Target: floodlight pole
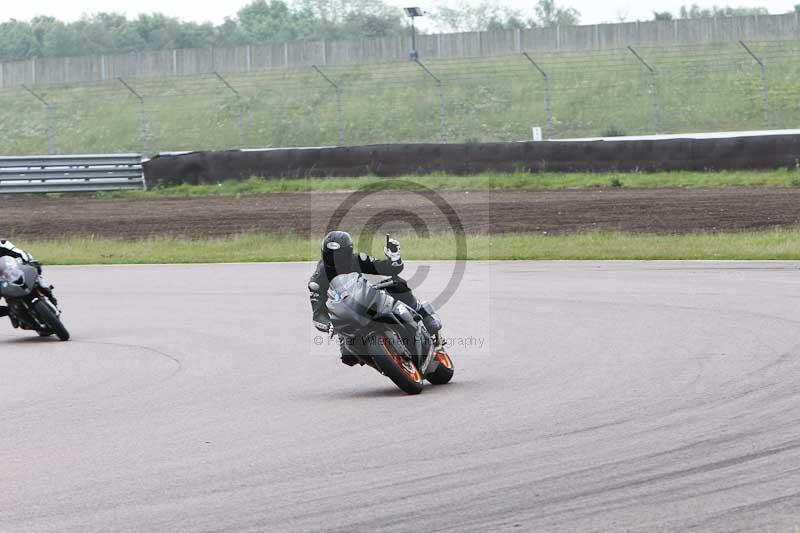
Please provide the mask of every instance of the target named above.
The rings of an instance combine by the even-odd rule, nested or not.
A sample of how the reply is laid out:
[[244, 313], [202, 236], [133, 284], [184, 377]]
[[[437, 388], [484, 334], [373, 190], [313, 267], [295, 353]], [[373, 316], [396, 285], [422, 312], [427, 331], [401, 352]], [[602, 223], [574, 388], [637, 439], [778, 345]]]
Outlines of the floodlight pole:
[[241, 99], [240, 93], [224, 78], [216, 71], [213, 71], [213, 73], [227, 88], [233, 92], [236, 98], [237, 106], [237, 121], [239, 133], [240, 143], [240, 148], [245, 146]]
[[533, 60], [527, 52], [523, 52], [523, 54], [527, 59], [543, 77], [544, 83], [545, 102], [547, 117], [547, 138], [552, 140], [553, 130], [552, 101], [551, 99], [549, 77], [547, 73]]
[[149, 127], [145, 109], [144, 98], [136, 91], [122, 78], [118, 77], [118, 81], [139, 100], [141, 132], [143, 145], [143, 155], [147, 155], [149, 152]]
[[761, 76], [761, 89], [763, 102], [764, 120], [765, 128], [769, 129], [769, 108], [768, 93], [766, 79], [766, 68], [764, 63], [741, 39], [739, 43], [758, 64], [760, 66]]
[[410, 57], [412, 61], [418, 61], [419, 55], [416, 44], [415, 17], [411, 16], [412, 40], [412, 49], [410, 53]]
[[56, 141], [55, 120], [54, 112], [55, 114], [55, 106], [44, 99], [44, 97], [38, 94], [28, 87], [27, 85], [23, 84], [23, 89], [33, 96], [45, 106], [47, 114], [49, 143], [49, 151], [50, 155], [57, 155]]
[[657, 89], [657, 74], [655, 69], [646, 61], [645, 61], [633, 47], [629, 45], [627, 48], [646, 68], [650, 72], [651, 78], [651, 91], [653, 99], [653, 109], [655, 128], [655, 132], [657, 135], [660, 131], [660, 113]]
[[326, 81], [334, 88], [335, 92], [337, 116], [338, 120], [339, 140], [339, 145], [344, 146], [344, 124], [341, 103], [341, 90], [339, 85], [330, 78], [316, 65], [312, 65], [312, 68]]
[[413, 61], [428, 74], [437, 84], [439, 92], [440, 115], [441, 129], [441, 143], [448, 143], [448, 131], [446, 107], [442, 81], [429, 70], [423, 63], [417, 59]]
[[411, 19], [412, 47], [409, 55], [411, 61], [417, 61], [419, 58], [419, 53], [417, 49], [416, 37], [415, 18], [419, 17], [424, 15], [424, 12], [418, 7], [408, 7], [404, 9], [407, 16]]

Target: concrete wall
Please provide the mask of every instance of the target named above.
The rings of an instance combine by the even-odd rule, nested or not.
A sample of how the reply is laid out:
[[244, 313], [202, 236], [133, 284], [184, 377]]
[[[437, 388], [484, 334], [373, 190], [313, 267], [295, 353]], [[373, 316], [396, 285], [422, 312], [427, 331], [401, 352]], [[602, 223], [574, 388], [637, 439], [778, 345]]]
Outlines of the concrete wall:
[[247, 151], [196, 152], [180, 155], [157, 156], [144, 164], [147, 184], [212, 183], [232, 178], [245, 179], [255, 175], [267, 178], [290, 178], [376, 175], [386, 177], [439, 172], [454, 174], [473, 174], [481, 172], [514, 172], [524, 168], [529, 172], [571, 172], [713, 170], [737, 170], [793, 168], [800, 156], [800, 135], [772, 135], [734, 138], [598, 141], [449, 144], [409, 144]]
[[[287, 68], [317, 65], [343, 65], [390, 62], [407, 59], [410, 46], [410, 37], [387, 37], [383, 38], [337, 41], [303, 41], [264, 44], [220, 49], [188, 49], [111, 55], [40, 59], [0, 64], [0, 88], [23, 85], [78, 83], [112, 80], [118, 77], [128, 78], [204, 74], [215, 70], [224, 73], [242, 73], [273, 68]], [[430, 35], [421, 35], [417, 43], [422, 60], [501, 55], [526, 50], [587, 50], [620, 48], [630, 45], [653, 46], [669, 46], [741, 40], [754, 41], [800, 39], [800, 17], [793, 13], [781, 15], [637, 22], [628, 23]]]

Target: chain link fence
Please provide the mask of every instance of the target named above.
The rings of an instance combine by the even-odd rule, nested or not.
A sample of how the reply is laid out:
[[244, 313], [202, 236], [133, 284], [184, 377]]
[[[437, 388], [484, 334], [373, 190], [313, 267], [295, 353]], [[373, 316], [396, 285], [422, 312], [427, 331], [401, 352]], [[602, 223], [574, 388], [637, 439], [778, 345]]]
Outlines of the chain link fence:
[[276, 69], [237, 75], [211, 73], [201, 76], [125, 79], [93, 84], [22, 87], [0, 91], [0, 154], [143, 152], [149, 154], [163, 151], [420, 142], [521, 141], [531, 139], [531, 127], [542, 127], [547, 138], [793, 128], [800, 124], [800, 67], [796, 62], [800, 41], [770, 41], [662, 48], [631, 47], [612, 50], [509, 54], [497, 57], [339, 67], [315, 66], [297, 69]]

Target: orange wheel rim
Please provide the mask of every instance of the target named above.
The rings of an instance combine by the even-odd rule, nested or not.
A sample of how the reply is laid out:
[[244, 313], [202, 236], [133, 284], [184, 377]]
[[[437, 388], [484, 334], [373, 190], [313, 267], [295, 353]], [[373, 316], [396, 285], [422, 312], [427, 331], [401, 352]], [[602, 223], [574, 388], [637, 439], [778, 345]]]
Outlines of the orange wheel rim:
[[435, 360], [444, 366], [449, 369], [453, 368], [452, 362], [447, 353], [443, 351], [438, 351], [435, 356]]
[[408, 361], [397, 352], [391, 342], [387, 337], [381, 337], [381, 343], [396, 365], [396, 366], [400, 368], [406, 376], [416, 382], [421, 382], [422, 378], [420, 373], [412, 361]]

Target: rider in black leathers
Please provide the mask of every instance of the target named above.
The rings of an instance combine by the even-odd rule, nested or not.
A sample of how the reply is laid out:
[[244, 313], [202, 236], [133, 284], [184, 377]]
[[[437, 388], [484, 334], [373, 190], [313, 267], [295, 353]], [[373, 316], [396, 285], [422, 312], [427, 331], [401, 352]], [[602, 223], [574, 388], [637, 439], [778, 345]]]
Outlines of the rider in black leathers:
[[[16, 246], [8, 240], [0, 239], [0, 257], [8, 256], [16, 259], [20, 259], [25, 263], [36, 267], [41, 275], [41, 266], [39, 262], [35, 260], [32, 256]], [[8, 316], [8, 307], [6, 306], [0, 305], [0, 317]]]
[[[403, 279], [397, 275], [405, 268], [400, 253], [399, 242], [391, 238], [384, 249], [387, 259], [383, 260], [372, 257], [365, 253], [355, 253], [352, 238], [348, 232], [334, 231], [327, 234], [322, 243], [322, 258], [318, 263], [308, 285], [313, 315], [314, 326], [320, 331], [329, 332], [331, 327], [330, 320], [326, 307], [327, 293], [330, 281], [338, 275], [354, 272], [391, 276], [395, 279], [395, 285], [386, 289], [393, 297], [409, 306], [421, 316], [428, 331], [435, 336], [442, 328], [441, 322], [430, 304], [419, 302]], [[342, 346], [342, 359], [345, 364], [354, 365], [357, 361], [346, 353]]]

